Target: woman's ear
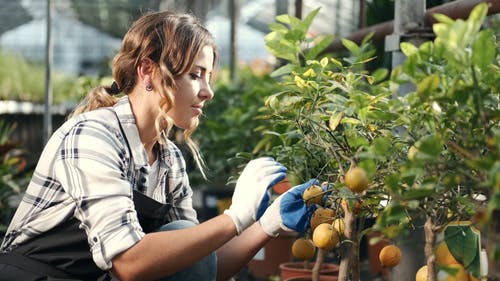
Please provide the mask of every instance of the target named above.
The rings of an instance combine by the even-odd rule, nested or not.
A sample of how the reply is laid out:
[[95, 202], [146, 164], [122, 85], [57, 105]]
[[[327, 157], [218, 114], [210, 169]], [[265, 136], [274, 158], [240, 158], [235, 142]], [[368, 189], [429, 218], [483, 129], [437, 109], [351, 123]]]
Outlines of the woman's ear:
[[145, 86], [150, 85], [152, 84], [152, 80], [154, 72], [156, 65], [150, 58], [144, 58], [141, 62], [137, 67], [137, 74], [140, 80]]

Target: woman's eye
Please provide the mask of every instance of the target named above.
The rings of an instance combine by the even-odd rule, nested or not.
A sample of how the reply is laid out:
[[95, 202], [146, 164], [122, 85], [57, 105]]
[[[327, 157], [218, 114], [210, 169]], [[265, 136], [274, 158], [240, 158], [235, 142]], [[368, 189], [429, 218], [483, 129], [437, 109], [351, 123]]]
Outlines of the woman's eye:
[[201, 75], [196, 73], [190, 73], [191, 78], [195, 80], [198, 79], [202, 78], [201, 77]]

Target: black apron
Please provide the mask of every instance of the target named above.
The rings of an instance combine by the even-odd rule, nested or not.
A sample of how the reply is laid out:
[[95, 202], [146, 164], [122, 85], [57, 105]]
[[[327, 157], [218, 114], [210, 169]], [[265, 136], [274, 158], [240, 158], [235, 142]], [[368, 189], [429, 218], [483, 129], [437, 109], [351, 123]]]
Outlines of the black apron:
[[[114, 280], [110, 273], [99, 269], [93, 261], [85, 232], [77, 226], [81, 223], [75, 217], [51, 230], [20, 245], [11, 252], [0, 254], [0, 281], [19, 281], [66, 280], [82, 280], [95, 281]], [[140, 224], [145, 233], [152, 232], [168, 222], [165, 217], [172, 205], [172, 197], [170, 196], [167, 204], [162, 204], [135, 190], [133, 200]]]

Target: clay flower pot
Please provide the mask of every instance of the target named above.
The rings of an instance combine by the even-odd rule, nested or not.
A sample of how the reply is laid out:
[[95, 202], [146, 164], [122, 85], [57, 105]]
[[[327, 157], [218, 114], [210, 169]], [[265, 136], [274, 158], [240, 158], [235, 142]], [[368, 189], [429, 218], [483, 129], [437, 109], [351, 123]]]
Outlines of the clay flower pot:
[[285, 177], [285, 179], [284, 179], [273, 186], [273, 190], [278, 194], [281, 194], [285, 192], [291, 188], [292, 186], [288, 178], [289, 177]]
[[[283, 280], [284, 281], [312, 281], [312, 276], [294, 276], [296, 277], [291, 277], [287, 279]], [[320, 276], [319, 281], [338, 281], [338, 277], [337, 276], [321, 275]]]
[[291, 250], [293, 243], [297, 237], [297, 233], [281, 231], [279, 236], [272, 239], [262, 248], [248, 264], [248, 267], [250, 275], [256, 278], [265, 279], [272, 275], [279, 275], [280, 273], [279, 265], [293, 259]]
[[[314, 263], [310, 263], [310, 267], [304, 269], [304, 262], [289, 262], [280, 264], [280, 274], [281, 280], [303, 280], [301, 279], [289, 279], [293, 277], [310, 278], [312, 277], [312, 268], [314, 267]], [[339, 265], [332, 263], [323, 263], [320, 272], [320, 280], [323, 281], [333, 280], [337, 280], [338, 273], [339, 269]], [[310, 279], [303, 279], [306, 280], [312, 280]], [[330, 277], [335, 279], [329, 279]]]

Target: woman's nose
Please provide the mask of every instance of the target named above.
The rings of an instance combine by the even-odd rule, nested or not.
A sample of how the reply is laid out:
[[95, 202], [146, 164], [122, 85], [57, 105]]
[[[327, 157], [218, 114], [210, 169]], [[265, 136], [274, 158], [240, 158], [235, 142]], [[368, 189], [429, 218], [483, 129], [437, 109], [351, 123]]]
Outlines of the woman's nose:
[[200, 93], [200, 97], [205, 100], [210, 100], [213, 98], [214, 94], [214, 93], [209, 83], [204, 83], [204, 86], [201, 88]]

